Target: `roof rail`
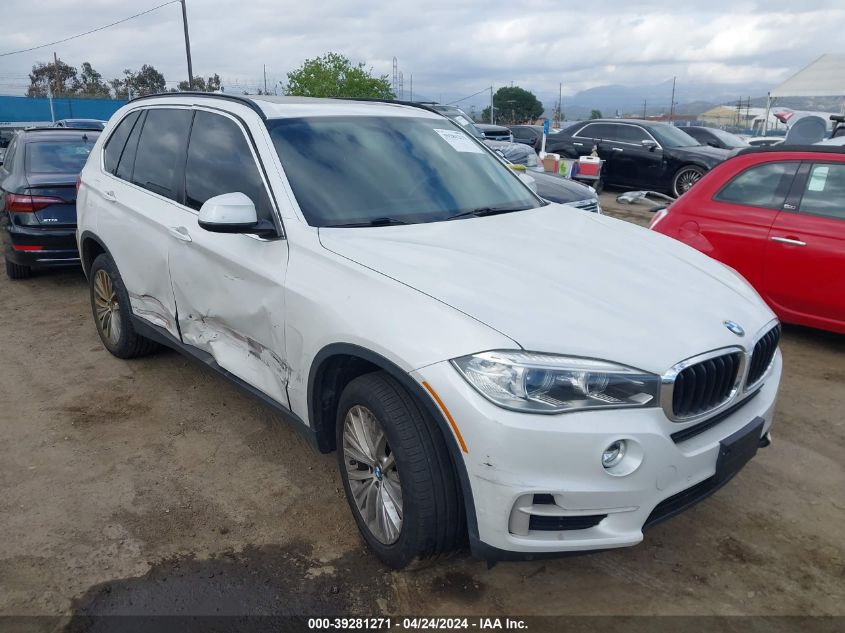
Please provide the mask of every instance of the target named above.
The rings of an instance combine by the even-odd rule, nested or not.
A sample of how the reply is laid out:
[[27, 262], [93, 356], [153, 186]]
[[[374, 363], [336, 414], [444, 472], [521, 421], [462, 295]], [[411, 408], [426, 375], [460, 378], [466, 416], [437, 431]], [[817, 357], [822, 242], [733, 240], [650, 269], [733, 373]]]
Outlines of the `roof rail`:
[[188, 96], [200, 97], [204, 97], [212, 99], [224, 99], [237, 102], [247, 106], [258, 114], [262, 119], [266, 121], [267, 117], [258, 104], [247, 96], [235, 95], [219, 92], [212, 93], [197, 91], [181, 91], [175, 92], [159, 93], [137, 97], [127, 103], [133, 103], [141, 100], [158, 98]]
[[776, 145], [760, 147], [750, 147], [743, 149], [736, 154], [737, 156], [750, 154], [763, 153], [793, 152], [798, 153], [816, 153], [839, 154], [845, 153], [845, 146], [827, 145], [790, 145], [776, 144]]
[[432, 107], [424, 103], [402, 100], [380, 98], [358, 97], [330, 97], [333, 99], [351, 101], [366, 102], [392, 104], [414, 107], [432, 112], [441, 116], [444, 116], [442, 114]]

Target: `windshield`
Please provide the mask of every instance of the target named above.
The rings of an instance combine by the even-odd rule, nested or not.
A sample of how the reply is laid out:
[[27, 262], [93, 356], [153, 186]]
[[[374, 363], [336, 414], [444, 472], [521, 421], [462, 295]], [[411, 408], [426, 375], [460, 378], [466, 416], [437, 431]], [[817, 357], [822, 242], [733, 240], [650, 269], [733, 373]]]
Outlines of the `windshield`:
[[656, 125], [648, 129], [657, 139], [662, 146], [671, 148], [695, 146], [702, 144], [686, 133], [671, 125]]
[[408, 117], [362, 116], [337, 117], [333, 116], [268, 120], [267, 126], [298, 203], [309, 224], [322, 227], [366, 222], [407, 223], [439, 221], [477, 210], [521, 210], [539, 207], [543, 204], [507, 167], [480, 144], [455, 126], [441, 119]]
[[750, 146], [749, 144], [737, 135], [719, 129], [711, 128], [708, 130], [723, 142], [726, 147], [731, 149]]
[[90, 138], [61, 141], [42, 141], [26, 143], [26, 174], [46, 174], [53, 173], [62, 174], [77, 173], [81, 171], [92, 149], [96, 136]]
[[450, 106], [434, 106], [434, 109], [444, 116], [460, 125], [472, 135], [477, 138], [483, 139], [484, 135], [468, 115], [458, 108]]

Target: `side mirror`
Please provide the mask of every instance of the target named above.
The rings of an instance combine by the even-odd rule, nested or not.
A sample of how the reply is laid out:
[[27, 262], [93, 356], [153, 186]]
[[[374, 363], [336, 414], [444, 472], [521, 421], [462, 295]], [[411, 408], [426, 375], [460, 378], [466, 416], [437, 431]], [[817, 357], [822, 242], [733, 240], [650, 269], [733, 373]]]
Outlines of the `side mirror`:
[[645, 139], [641, 141], [641, 145], [646, 148], [647, 148], [651, 151], [652, 151], [657, 147], [657, 143], [653, 140], [649, 139]]
[[720, 147], [717, 141], [709, 140], [711, 141], [707, 141], [707, 145], [715, 148], [719, 148]]
[[241, 192], [234, 192], [216, 196], [208, 199], [202, 206], [199, 212], [198, 223], [201, 228], [210, 232], [223, 233], [256, 234], [267, 236], [269, 234], [275, 235], [275, 226], [267, 220], [258, 220], [255, 206], [251, 199]]

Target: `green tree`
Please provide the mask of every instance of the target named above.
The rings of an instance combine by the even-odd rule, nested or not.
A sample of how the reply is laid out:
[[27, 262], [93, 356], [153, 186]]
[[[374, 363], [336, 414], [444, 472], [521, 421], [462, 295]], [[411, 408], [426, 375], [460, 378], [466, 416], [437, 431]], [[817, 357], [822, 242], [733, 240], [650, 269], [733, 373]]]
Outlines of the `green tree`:
[[77, 69], [59, 60], [55, 63], [38, 63], [32, 66], [32, 71], [29, 75], [30, 85], [27, 90], [27, 96], [36, 97], [44, 97], [48, 95], [48, 81], [54, 96], [62, 96], [74, 93], [74, 86], [77, 79]]
[[[507, 122], [514, 124], [527, 122], [531, 123], [543, 114], [544, 108], [542, 104], [533, 93], [517, 86], [503, 87], [497, 90], [493, 97], [493, 104], [496, 121]], [[490, 121], [490, 110], [489, 106], [482, 111], [482, 119], [485, 123]]]
[[387, 75], [373, 76], [371, 71], [366, 70], [363, 62], [353, 65], [349, 59], [341, 54], [330, 52], [323, 56], [306, 60], [301, 67], [286, 74], [289, 81], [285, 89], [286, 95], [316, 97], [365, 97], [387, 99], [393, 99], [394, 97]]
[[603, 118], [603, 116], [601, 111], [597, 109], [593, 109], [592, 111], [591, 109], [590, 119], [599, 119]]
[[123, 78], [115, 78], [109, 82], [115, 94], [115, 97], [119, 99], [125, 99], [130, 96], [135, 97], [165, 92], [166, 83], [163, 75], [150, 65], [144, 64], [139, 71], [133, 71], [130, 69], [125, 69]]
[[188, 91], [190, 90], [202, 92], [216, 92], [221, 91], [221, 80], [218, 74], [216, 72], [215, 74], [206, 78], [199, 76], [195, 76], [193, 82], [193, 88], [190, 87], [187, 80], [181, 81], [178, 84], [178, 91]]
[[74, 79], [72, 87], [74, 94], [85, 97], [96, 98], [110, 98], [110, 90], [108, 84], [102, 80], [102, 75], [94, 69], [89, 62], [83, 62], [81, 71], [78, 76]]

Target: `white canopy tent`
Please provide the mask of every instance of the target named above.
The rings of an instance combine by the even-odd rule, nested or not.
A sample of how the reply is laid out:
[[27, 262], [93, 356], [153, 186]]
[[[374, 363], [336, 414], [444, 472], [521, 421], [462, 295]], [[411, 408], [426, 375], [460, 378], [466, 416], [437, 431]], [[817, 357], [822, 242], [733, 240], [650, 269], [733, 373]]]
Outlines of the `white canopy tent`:
[[[772, 99], [780, 97], [845, 97], [845, 55], [833, 54], [825, 54], [820, 57], [778, 86], [769, 93], [767, 101], [767, 112], [771, 109]], [[845, 111], [845, 102], [843, 102], [843, 111]]]

